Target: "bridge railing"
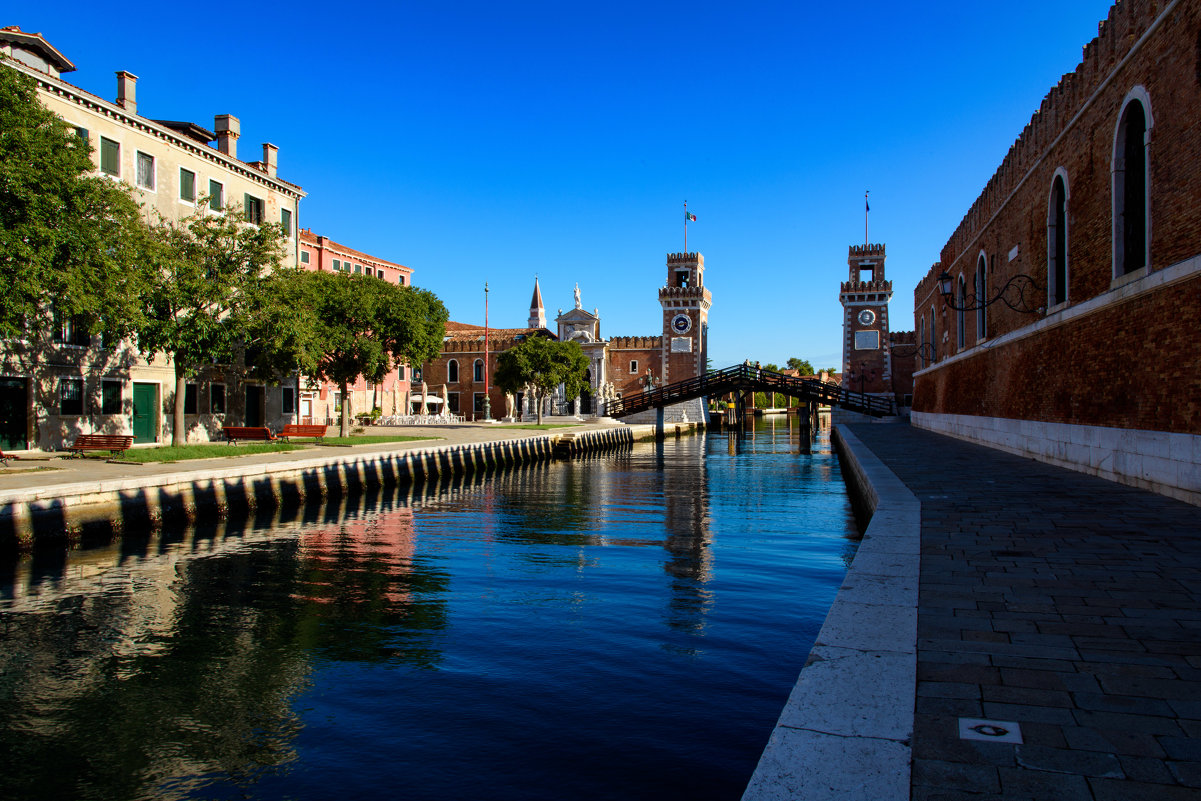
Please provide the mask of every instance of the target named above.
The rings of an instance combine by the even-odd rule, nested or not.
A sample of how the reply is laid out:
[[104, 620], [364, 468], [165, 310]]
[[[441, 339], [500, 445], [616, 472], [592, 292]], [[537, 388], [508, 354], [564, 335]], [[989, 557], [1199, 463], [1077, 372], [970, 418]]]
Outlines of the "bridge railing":
[[885, 416], [895, 413], [891, 399], [845, 389], [839, 385], [825, 382], [815, 378], [800, 378], [744, 364], [711, 371], [699, 376], [619, 398], [609, 403], [607, 413], [616, 418], [701, 397], [720, 395], [735, 391], [762, 390], [841, 407], [875, 416]]

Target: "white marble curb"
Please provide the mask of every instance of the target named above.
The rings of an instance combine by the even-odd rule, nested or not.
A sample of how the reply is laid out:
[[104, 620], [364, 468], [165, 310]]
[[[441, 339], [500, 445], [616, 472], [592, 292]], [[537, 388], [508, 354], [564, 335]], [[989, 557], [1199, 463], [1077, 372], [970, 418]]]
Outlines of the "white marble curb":
[[774, 801], [778, 799], [906, 801], [910, 796], [911, 740], [915, 701], [918, 580], [920, 545], [920, 503], [901, 481], [842, 424], [835, 427], [836, 440], [841, 440], [845, 479], [851, 492], [861, 492], [873, 516], [834, 602], [744, 794], [743, 801]]

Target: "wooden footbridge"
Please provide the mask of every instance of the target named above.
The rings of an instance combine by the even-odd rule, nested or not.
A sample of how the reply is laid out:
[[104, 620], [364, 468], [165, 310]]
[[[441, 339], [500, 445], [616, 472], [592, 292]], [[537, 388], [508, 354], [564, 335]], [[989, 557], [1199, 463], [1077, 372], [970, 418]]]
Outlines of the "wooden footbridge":
[[848, 390], [836, 384], [824, 382], [814, 377], [794, 377], [744, 364], [708, 372], [704, 375], [634, 394], [629, 394], [609, 402], [606, 407], [608, 416], [617, 418], [702, 397], [719, 397], [733, 393], [740, 420], [743, 412], [743, 399], [747, 393], [760, 391], [793, 397], [813, 405], [823, 404], [878, 417], [888, 416], [895, 413], [891, 399]]

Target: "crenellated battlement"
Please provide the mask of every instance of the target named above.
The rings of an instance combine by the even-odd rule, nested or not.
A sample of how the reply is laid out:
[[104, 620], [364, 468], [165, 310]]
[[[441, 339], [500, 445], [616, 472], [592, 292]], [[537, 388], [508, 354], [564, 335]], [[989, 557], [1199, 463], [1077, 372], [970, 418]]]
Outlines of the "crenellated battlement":
[[665, 286], [660, 288], [658, 292], [660, 300], [669, 298], [678, 299], [702, 299], [708, 302], [711, 301], [711, 293], [707, 288], [699, 286], [682, 287], [672, 286]]
[[869, 282], [863, 281], [845, 281], [840, 284], [840, 292], [843, 294], [854, 293], [865, 293], [872, 292], [876, 293], [885, 292], [892, 293], [892, 280], [874, 280]]
[[662, 348], [662, 336], [620, 336], [611, 338], [609, 342], [610, 349], [627, 350], [644, 350]]
[[1008, 151], [1001, 164], [966, 214], [943, 250], [943, 262], [947, 261], [948, 249], [959, 254], [973, 236], [983, 227], [1028, 172], [1044, 155], [1050, 146], [1112, 71], [1164, 11], [1165, 4], [1160, 0], [1118, 0], [1110, 9], [1107, 18], [1098, 23], [1098, 35], [1083, 47], [1081, 62], [1073, 72], [1066, 74], [1052, 87]]
[[704, 261], [703, 253], [697, 252], [690, 252], [680, 253], [667, 253], [667, 264], [670, 265], [674, 264], [703, 265]]
[[849, 248], [849, 258], [855, 258], [876, 257], [885, 258], [885, 244], [865, 244], [863, 245], [851, 245]]

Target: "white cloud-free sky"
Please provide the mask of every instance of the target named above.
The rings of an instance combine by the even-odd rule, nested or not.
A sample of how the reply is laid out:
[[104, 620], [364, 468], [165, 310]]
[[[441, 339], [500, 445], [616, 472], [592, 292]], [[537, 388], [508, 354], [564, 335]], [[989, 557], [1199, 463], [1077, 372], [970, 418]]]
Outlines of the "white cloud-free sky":
[[870, 240], [887, 245], [893, 330], [912, 329], [912, 291], [1050, 88], [1076, 65], [1111, 3], [1104, 0], [811, 3], [803, 2], [433, 2], [199, 6], [132, 1], [104, 13], [73, 2], [15, 7], [0, 22], [40, 32], [79, 67], [63, 78], [103, 97], [114, 99], [116, 69], [138, 74], [138, 112], [150, 118], [189, 120], [211, 129], [214, 114], [231, 113], [241, 119], [240, 156], [254, 161], [266, 140], [279, 146], [280, 176], [305, 188], [299, 223], [344, 244], [414, 268], [414, 281], [441, 296], [454, 320], [483, 324], [484, 282], [489, 282], [492, 325], [524, 326], [536, 273], [550, 314], [570, 306], [577, 281], [585, 308], [600, 308], [603, 335], [659, 333], [657, 289], [666, 280], [665, 254], [683, 249], [683, 202], [699, 219], [688, 227], [688, 248], [703, 252], [712, 299], [710, 345], [713, 366], [804, 357], [819, 367], [840, 364], [839, 282], [846, 277], [847, 246], [864, 242], [864, 191], [871, 190]]

